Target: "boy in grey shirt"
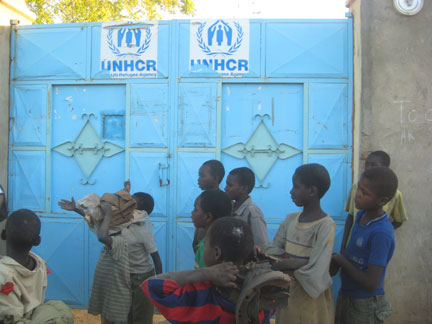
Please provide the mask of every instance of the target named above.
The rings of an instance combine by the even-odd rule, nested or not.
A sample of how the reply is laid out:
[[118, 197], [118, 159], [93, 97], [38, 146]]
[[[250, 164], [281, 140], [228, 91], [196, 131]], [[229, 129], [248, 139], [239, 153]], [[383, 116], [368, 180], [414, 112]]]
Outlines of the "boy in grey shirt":
[[240, 167], [232, 170], [227, 177], [225, 191], [231, 200], [234, 200], [232, 216], [241, 219], [249, 224], [252, 230], [254, 240], [255, 244], [262, 247], [269, 243], [265, 219], [262, 212], [258, 206], [254, 203], [249, 195], [253, 189], [255, 184], [255, 176], [252, 170], [246, 167]]

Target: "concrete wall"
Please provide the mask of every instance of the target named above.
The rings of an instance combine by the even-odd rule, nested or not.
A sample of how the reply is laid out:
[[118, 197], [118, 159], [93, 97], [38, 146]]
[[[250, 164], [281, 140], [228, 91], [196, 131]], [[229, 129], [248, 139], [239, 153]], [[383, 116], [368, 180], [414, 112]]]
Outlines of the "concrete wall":
[[10, 51], [10, 20], [18, 20], [22, 24], [31, 24], [34, 20], [35, 17], [33, 13], [28, 10], [24, 0], [0, 0], [0, 183], [7, 191], [8, 153], [9, 119], [9, 83]]
[[[392, 159], [391, 166], [399, 178], [399, 188], [404, 196], [409, 219], [396, 233], [396, 252], [389, 266], [385, 284], [386, 293], [393, 306], [393, 314], [385, 323], [431, 323], [432, 315], [432, 174], [432, 91], [431, 83], [432, 73], [432, 1], [425, 0], [422, 11], [414, 16], [403, 16], [394, 9], [392, 0], [368, 1], [348, 1], [354, 16], [355, 28], [355, 108], [358, 113], [356, 122], [360, 127], [358, 148], [360, 155], [364, 157], [368, 152], [379, 149], [387, 151]], [[357, 159], [357, 166], [362, 164]]]

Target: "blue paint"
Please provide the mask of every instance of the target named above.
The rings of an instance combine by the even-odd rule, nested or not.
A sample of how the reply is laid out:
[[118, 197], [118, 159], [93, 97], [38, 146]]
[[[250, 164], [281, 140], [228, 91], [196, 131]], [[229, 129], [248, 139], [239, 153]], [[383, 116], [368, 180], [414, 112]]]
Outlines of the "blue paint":
[[[132, 192], [147, 191], [155, 198], [155, 208], [151, 216], [154, 224], [154, 232], [165, 271], [191, 269], [193, 265], [192, 238], [194, 229], [190, 217], [194, 200], [201, 193], [197, 185], [198, 169], [205, 160], [217, 158], [224, 163], [227, 173], [234, 167], [249, 166], [257, 172], [257, 186], [252, 193], [253, 200], [263, 209], [271, 238], [287, 214], [298, 209], [290, 200], [291, 178], [295, 168], [304, 163], [317, 162], [326, 166], [331, 176], [332, 186], [323, 200], [323, 207], [337, 222], [335, 251], [339, 250], [345, 215], [343, 204], [351, 184], [352, 106], [352, 19], [333, 20], [250, 20], [250, 53], [248, 61], [230, 58], [189, 61], [189, 20], [158, 22], [158, 61], [141, 59], [134, 63], [126, 57], [118, 62], [100, 61], [100, 23], [16, 27], [12, 34], [11, 109], [9, 161], [10, 209], [28, 208], [38, 211], [42, 219], [42, 244], [35, 250], [46, 259], [53, 274], [49, 276], [48, 298], [62, 299], [75, 307], [87, 307], [94, 271], [101, 246], [79, 215], [59, 209], [57, 203], [60, 199], [74, 197], [78, 199], [91, 192], [114, 192], [122, 188], [124, 179], [132, 179]], [[97, 142], [84, 148], [91, 149], [99, 140], [107, 151], [96, 164], [90, 156], [80, 165], [73, 155], [63, 154], [67, 146], [55, 151], [64, 143], [74, 143], [86, 123], [81, 115], [89, 115], [95, 134], [86, 138]], [[154, 72], [153, 77], [111, 79], [110, 74], [139, 76], [146, 71]], [[229, 78], [237, 68], [246, 73], [238, 78]], [[212, 43], [223, 40], [215, 32]], [[119, 150], [114, 156], [108, 153], [110, 148]], [[102, 146], [99, 142], [94, 152], [100, 153]], [[132, 41], [125, 35], [122, 42]]]

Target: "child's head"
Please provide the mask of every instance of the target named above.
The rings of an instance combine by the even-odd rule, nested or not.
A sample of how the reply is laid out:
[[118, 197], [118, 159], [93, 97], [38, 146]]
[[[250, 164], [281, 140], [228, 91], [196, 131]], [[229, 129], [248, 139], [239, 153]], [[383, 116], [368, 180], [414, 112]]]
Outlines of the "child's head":
[[195, 227], [200, 228], [207, 228], [213, 221], [222, 217], [229, 216], [231, 215], [232, 207], [231, 201], [225, 192], [214, 189], [203, 191], [195, 200], [194, 209], [192, 212], [192, 219]]
[[390, 165], [390, 157], [386, 152], [382, 151], [375, 151], [371, 153], [370, 153], [366, 159], [365, 164], [365, 170], [375, 167], [389, 167]]
[[356, 208], [365, 210], [376, 209], [383, 206], [395, 195], [398, 185], [398, 179], [394, 172], [389, 167], [374, 167], [364, 171], [358, 183], [358, 187], [355, 198], [355, 204]]
[[154, 201], [151, 195], [141, 192], [137, 192], [132, 195], [132, 196], [135, 200], [137, 202], [137, 206], [136, 209], [138, 210], [142, 210], [146, 211], [149, 216], [153, 210], [154, 206]]
[[215, 189], [219, 188], [219, 185], [223, 178], [225, 174], [225, 170], [223, 165], [220, 161], [216, 160], [209, 160], [204, 162], [202, 166], [200, 167], [199, 172], [198, 185], [202, 190]]
[[297, 206], [304, 206], [313, 199], [321, 199], [330, 187], [330, 177], [328, 172], [324, 166], [314, 163], [303, 165], [297, 168], [293, 176], [293, 187], [291, 191], [291, 195], [292, 199]]
[[204, 261], [207, 266], [211, 266], [218, 263], [231, 261], [236, 264], [241, 264], [253, 254], [254, 248], [254, 242], [252, 232], [249, 225], [245, 222], [239, 219], [231, 217], [223, 217], [213, 222], [208, 231], [206, 237], [204, 255]]
[[21, 210], [14, 211], [9, 217], [6, 222], [5, 229], [2, 233], [2, 239], [7, 241], [7, 245], [12, 245], [15, 249], [28, 252], [34, 246], [39, 245], [41, 240], [40, 235], [41, 224], [40, 220], [36, 214], [32, 211], [27, 209], [19, 209]]
[[243, 197], [248, 196], [253, 189], [255, 185], [255, 176], [252, 170], [246, 167], [242, 167], [231, 170], [228, 176], [226, 182], [225, 192], [227, 193], [231, 200], [237, 200]]

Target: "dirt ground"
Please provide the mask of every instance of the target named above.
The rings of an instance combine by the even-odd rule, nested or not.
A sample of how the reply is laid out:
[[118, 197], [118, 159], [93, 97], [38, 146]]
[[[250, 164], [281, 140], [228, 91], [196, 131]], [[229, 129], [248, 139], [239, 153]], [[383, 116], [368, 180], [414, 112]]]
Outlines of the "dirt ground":
[[[94, 316], [87, 313], [87, 310], [75, 309], [71, 309], [72, 312], [74, 316], [74, 324], [100, 324], [100, 317], [98, 316]], [[165, 318], [163, 316], [155, 314], [153, 318], [153, 323], [157, 323], [162, 324], [162, 322], [165, 322]]]
[[[100, 324], [100, 320], [99, 316], [94, 316], [87, 313], [87, 310], [73, 309], [71, 310], [74, 316], [74, 324]], [[169, 324], [162, 315], [155, 314], [153, 318], [153, 323], [158, 324], [164, 324], [168, 323]], [[270, 321], [271, 324], [275, 324], [275, 320], [272, 318]]]

